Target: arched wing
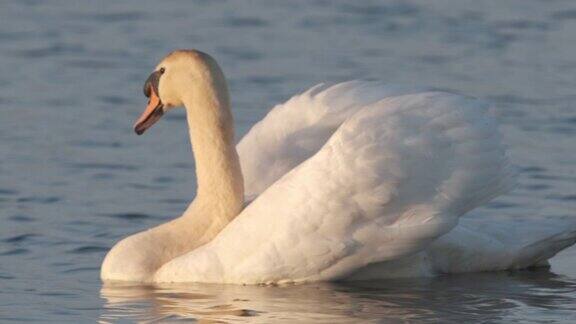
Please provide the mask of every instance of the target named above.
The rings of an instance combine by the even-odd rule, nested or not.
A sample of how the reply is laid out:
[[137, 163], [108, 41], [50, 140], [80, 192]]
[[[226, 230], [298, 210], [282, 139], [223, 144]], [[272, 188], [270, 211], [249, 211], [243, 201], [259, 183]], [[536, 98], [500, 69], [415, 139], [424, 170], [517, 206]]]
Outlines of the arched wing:
[[282, 176], [317, 152], [327, 141], [344, 121], [357, 112], [368, 105], [389, 96], [412, 93], [419, 90], [413, 88], [385, 85], [381, 82], [356, 80], [333, 85], [319, 84], [281, 104], [276, 106], [244, 136], [237, 146], [244, 178], [246, 197], [256, 197]]
[[271, 283], [276, 282], [339, 279], [368, 264], [398, 258], [421, 250], [434, 240], [452, 229], [462, 214], [506, 190], [512, 183], [512, 173], [494, 121], [488, 116], [486, 105], [474, 99], [441, 92], [427, 92], [386, 98], [360, 109], [347, 118], [318, 152], [275, 181], [210, 243], [165, 265], [157, 274], [157, 281], [186, 281], [248, 283]]

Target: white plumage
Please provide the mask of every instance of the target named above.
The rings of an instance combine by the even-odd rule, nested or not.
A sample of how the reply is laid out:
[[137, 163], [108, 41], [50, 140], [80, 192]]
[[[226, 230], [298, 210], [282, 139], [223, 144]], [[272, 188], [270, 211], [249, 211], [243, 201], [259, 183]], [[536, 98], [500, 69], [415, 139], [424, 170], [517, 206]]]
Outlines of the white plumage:
[[[352, 81], [331, 86], [319, 85], [275, 108], [247, 134], [237, 146], [248, 195], [256, 198], [210, 243], [170, 262], [154, 277], [160, 281], [188, 281], [242, 283], [273, 283], [341, 279], [357, 272], [351, 279], [379, 278], [425, 274], [505, 269], [539, 262], [543, 254], [536, 252], [525, 260], [513, 255], [515, 237], [501, 243], [484, 233], [457, 224], [460, 216], [509, 189], [513, 184], [513, 174], [495, 122], [489, 115], [487, 105], [479, 100], [449, 93], [389, 87], [377, 82]], [[573, 231], [561, 246], [543, 243], [548, 257], [575, 241]], [[375, 262], [380, 264], [359, 270]]]
[[158, 84], [147, 84], [151, 102], [135, 127], [139, 135], [162, 115], [164, 107], [185, 106], [196, 163], [198, 195], [182, 217], [122, 240], [109, 252], [102, 266], [102, 279], [165, 282], [196, 282], [257, 284], [349, 279], [354, 280], [510, 269], [542, 265], [559, 251], [576, 241], [576, 225], [563, 222], [510, 220], [494, 215], [462, 216], [513, 187], [515, 174], [508, 161], [497, 126], [486, 104], [476, 99], [446, 92], [387, 86], [379, 82], [353, 81], [332, 85], [318, 85], [274, 108], [234, 148], [232, 119], [224, 76], [216, 62], [208, 55], [197, 51], [176, 51], [162, 61], [149, 80]]

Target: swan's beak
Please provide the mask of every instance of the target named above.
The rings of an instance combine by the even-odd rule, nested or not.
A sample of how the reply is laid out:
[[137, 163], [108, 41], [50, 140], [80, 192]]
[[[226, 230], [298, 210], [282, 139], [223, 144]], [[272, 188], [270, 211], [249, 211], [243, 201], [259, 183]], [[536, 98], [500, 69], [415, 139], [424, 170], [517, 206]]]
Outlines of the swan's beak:
[[134, 125], [134, 130], [138, 136], [142, 134], [156, 122], [160, 119], [164, 112], [163, 109], [163, 105], [159, 97], [156, 93], [154, 87], [150, 87], [150, 99], [148, 105], [142, 114], [139, 118]]

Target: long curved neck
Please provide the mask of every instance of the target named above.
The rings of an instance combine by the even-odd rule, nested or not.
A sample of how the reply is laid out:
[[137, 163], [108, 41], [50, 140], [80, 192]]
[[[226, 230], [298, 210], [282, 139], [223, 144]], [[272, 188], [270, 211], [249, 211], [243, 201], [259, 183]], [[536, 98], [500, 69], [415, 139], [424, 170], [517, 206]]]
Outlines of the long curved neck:
[[233, 117], [230, 109], [228, 92], [225, 80], [222, 76], [206, 74], [206, 80], [196, 80], [183, 97], [187, 115], [191, 143], [195, 161], [198, 188], [196, 198], [193, 204], [195, 208], [200, 208], [203, 212], [209, 212], [210, 214], [200, 216], [212, 219], [212, 223], [224, 226], [236, 216], [243, 209], [244, 190], [243, 179], [238, 155], [234, 143], [234, 134]]

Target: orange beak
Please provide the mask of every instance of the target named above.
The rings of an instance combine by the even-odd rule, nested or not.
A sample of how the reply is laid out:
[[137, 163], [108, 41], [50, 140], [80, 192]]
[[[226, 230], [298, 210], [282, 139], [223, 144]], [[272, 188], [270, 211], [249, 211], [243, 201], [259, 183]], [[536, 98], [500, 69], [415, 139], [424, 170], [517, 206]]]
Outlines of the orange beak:
[[139, 135], [143, 134], [143, 133], [161, 118], [164, 112], [163, 109], [163, 105], [159, 97], [155, 92], [154, 87], [150, 87], [150, 99], [148, 104], [146, 108], [134, 125], [134, 131]]

